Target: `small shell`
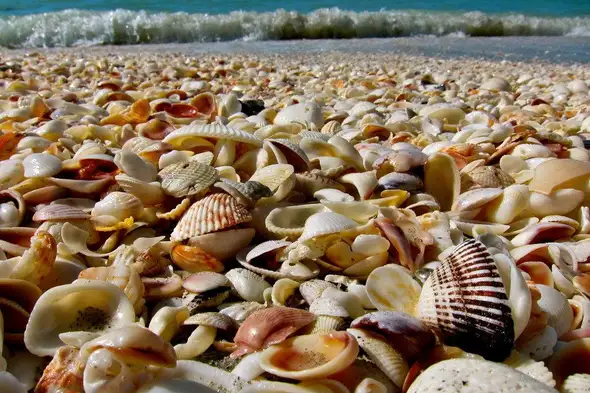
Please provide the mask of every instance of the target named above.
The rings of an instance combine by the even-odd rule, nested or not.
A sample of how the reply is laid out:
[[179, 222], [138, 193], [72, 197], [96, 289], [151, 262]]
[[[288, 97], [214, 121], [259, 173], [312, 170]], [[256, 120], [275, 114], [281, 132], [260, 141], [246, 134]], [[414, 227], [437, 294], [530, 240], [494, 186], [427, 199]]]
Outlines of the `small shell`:
[[120, 174], [114, 177], [120, 187], [125, 191], [136, 196], [147, 206], [157, 205], [163, 202], [167, 198], [159, 182], [146, 183], [124, 174]]
[[252, 313], [240, 327], [234, 339], [234, 343], [238, 344], [238, 349], [230, 355], [235, 358], [284, 341], [287, 337], [302, 327], [311, 323], [315, 318], [313, 314], [306, 311], [292, 308], [282, 307], [273, 307], [261, 310]]
[[411, 315], [415, 313], [415, 309], [421, 290], [420, 284], [411, 276], [408, 270], [398, 265], [388, 265], [376, 269], [370, 274], [367, 280], [367, 294], [375, 307], [381, 311], [396, 311], [405, 312]]
[[163, 140], [164, 143], [169, 143], [174, 146], [181, 149], [189, 149], [197, 145], [206, 138], [224, 139], [253, 145], [258, 147], [262, 147], [262, 140], [253, 135], [239, 129], [230, 127], [217, 123], [209, 124], [195, 124], [186, 126], [178, 129], [166, 136]]
[[32, 220], [36, 222], [53, 221], [85, 220], [90, 218], [90, 215], [81, 209], [71, 206], [64, 205], [60, 204], [51, 204], [44, 207], [36, 211], [32, 218]]
[[561, 392], [566, 393], [588, 393], [588, 386], [590, 386], [590, 374], [586, 374], [578, 373], [579, 374], [574, 374], [567, 377], [562, 385]]
[[218, 273], [212, 272], [198, 272], [200, 273], [195, 273], [187, 277], [182, 283], [182, 287], [187, 290], [194, 293], [202, 293], [222, 287], [228, 287], [231, 285], [229, 280], [223, 275]]
[[166, 167], [157, 174], [161, 182], [162, 188], [166, 194], [179, 198], [192, 195], [198, 195], [202, 193], [215, 183], [218, 178], [218, 174], [213, 167], [193, 161], [189, 162], [173, 164]]
[[547, 313], [549, 317], [547, 324], [555, 329], [558, 337], [569, 331], [573, 320], [573, 312], [565, 296], [553, 288], [545, 285], [536, 285], [541, 294], [541, 298], [537, 303], [541, 310]]
[[120, 221], [122, 221], [129, 217], [138, 218], [143, 214], [143, 205], [137, 197], [131, 194], [120, 192], [111, 192], [100, 201], [96, 203], [91, 213], [92, 217], [106, 216], [110, 216], [114, 217]]
[[183, 216], [174, 229], [171, 235], [171, 240], [176, 241], [181, 241], [185, 239], [208, 233], [222, 230], [248, 221], [252, 218], [248, 211], [232, 197], [226, 194], [212, 194], [193, 204]]
[[175, 265], [179, 267], [183, 270], [191, 273], [195, 273], [203, 271], [210, 271], [219, 273], [224, 270], [224, 265], [217, 259], [207, 253], [200, 248], [195, 246], [175, 245], [172, 249], [170, 256]]
[[460, 192], [460, 177], [458, 168], [453, 158], [447, 154], [437, 153], [430, 156], [424, 167], [424, 188], [427, 193], [433, 195], [437, 202], [440, 204], [442, 211], [449, 211], [459, 196]]
[[470, 211], [481, 207], [502, 195], [502, 189], [496, 188], [481, 188], [465, 192], [456, 199], [452, 207], [452, 211], [459, 212]]
[[300, 336], [289, 339], [282, 343], [270, 347], [263, 351], [260, 357], [260, 365], [266, 372], [289, 379], [304, 380], [324, 378], [345, 369], [353, 363], [358, 353], [358, 344], [354, 337], [345, 332], [330, 332], [332, 333]]
[[300, 283], [299, 291], [307, 303], [310, 305], [318, 298], [320, 298], [323, 291], [328, 288], [335, 288], [335, 285], [331, 283], [324, 280], [314, 279]]
[[[283, 278], [276, 281], [272, 288], [271, 294], [271, 298], [273, 305], [280, 306], [288, 306], [288, 303], [292, 296], [298, 293], [298, 289], [301, 283], [287, 278]], [[295, 307], [295, 304], [291, 305]]]
[[320, 212], [311, 216], [306, 220], [303, 232], [299, 240], [300, 242], [320, 236], [336, 233], [355, 228], [359, 225], [356, 222], [343, 215], [331, 212]]
[[44, 153], [35, 153], [28, 156], [23, 160], [24, 176], [28, 178], [44, 178], [51, 177], [59, 173], [62, 167], [62, 163], [60, 159], [52, 155]]
[[220, 305], [220, 313], [224, 314], [228, 316], [237, 322], [240, 323], [244, 322], [251, 314], [255, 312], [266, 308], [266, 306], [262, 304], [254, 302], [239, 302], [239, 303]]
[[465, 191], [476, 188], [504, 188], [510, 185], [514, 184], [514, 179], [509, 174], [498, 168], [491, 166], [483, 166], [474, 169], [467, 173], [461, 174], [461, 190]]
[[212, 256], [222, 261], [235, 257], [236, 253], [240, 250], [248, 246], [255, 234], [255, 230], [251, 228], [244, 228], [242, 229], [225, 230], [221, 232], [217, 232], [191, 237], [188, 242], [188, 245], [198, 247]]
[[322, 204], [310, 204], [306, 205], [299, 205], [275, 208], [268, 215], [265, 220], [266, 229], [277, 237], [275, 238], [281, 238], [285, 237], [293, 240], [301, 236], [304, 230], [305, 223], [309, 217], [326, 210]]
[[266, 289], [272, 287], [269, 283], [265, 281], [263, 277], [249, 270], [240, 268], [229, 270], [225, 275], [231, 283], [233, 289], [237, 294], [238, 296], [247, 301], [257, 302], [261, 303], [264, 302], [264, 298], [263, 294]]

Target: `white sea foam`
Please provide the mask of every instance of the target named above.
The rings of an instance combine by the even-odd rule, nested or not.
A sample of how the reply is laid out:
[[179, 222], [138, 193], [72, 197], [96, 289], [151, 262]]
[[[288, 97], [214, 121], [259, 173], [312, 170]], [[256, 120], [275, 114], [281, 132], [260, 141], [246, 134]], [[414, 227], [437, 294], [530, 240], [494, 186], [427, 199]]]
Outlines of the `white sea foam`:
[[0, 46], [12, 48], [41, 47], [58, 47], [88, 45], [111, 45], [157, 43], [175, 43], [243, 40], [247, 41], [258, 40], [392, 37], [426, 35], [483, 36], [590, 36], [590, 17], [567, 17], [557, 18], [528, 16], [517, 14], [499, 15], [476, 12], [464, 13], [401, 11], [353, 12], [334, 8], [317, 10], [307, 14], [281, 10], [263, 13], [238, 11], [227, 14], [150, 13], [143, 11], [116, 10], [112, 11], [91, 11], [71, 10], [49, 13], [6, 17], [0, 21]]

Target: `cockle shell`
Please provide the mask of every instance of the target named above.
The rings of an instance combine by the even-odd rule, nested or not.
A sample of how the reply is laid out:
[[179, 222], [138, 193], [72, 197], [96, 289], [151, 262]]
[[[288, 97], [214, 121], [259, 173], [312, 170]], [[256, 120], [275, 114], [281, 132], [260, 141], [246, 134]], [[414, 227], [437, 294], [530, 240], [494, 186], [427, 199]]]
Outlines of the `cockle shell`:
[[567, 377], [564, 382], [562, 386], [561, 392], [566, 393], [584, 393], [588, 391], [588, 387], [590, 383], [590, 374], [586, 374], [578, 373], [579, 374], [574, 374]]
[[573, 313], [566, 297], [554, 288], [544, 285], [536, 284], [537, 287], [541, 294], [541, 298], [537, 303], [541, 310], [547, 313], [549, 317], [547, 324], [555, 329], [558, 337], [569, 331], [573, 320]]
[[274, 375], [297, 380], [306, 380], [323, 378], [343, 370], [353, 363], [358, 353], [358, 344], [354, 337], [345, 332], [329, 332], [331, 333], [299, 336], [290, 339], [265, 349], [260, 356], [260, 366], [266, 371]]
[[467, 173], [461, 173], [461, 191], [467, 191], [476, 188], [504, 188], [510, 185], [514, 184], [514, 180], [510, 175], [498, 168], [491, 166], [481, 166]]
[[239, 297], [247, 301], [257, 302], [261, 303], [264, 302], [264, 298], [263, 294], [266, 289], [271, 288], [271, 285], [265, 281], [263, 277], [249, 270], [240, 268], [232, 269], [225, 275], [231, 283], [232, 288]]
[[206, 138], [224, 139], [253, 145], [258, 147], [262, 147], [262, 140], [253, 135], [239, 129], [230, 127], [217, 123], [209, 124], [195, 124], [186, 126], [178, 129], [172, 132], [163, 139], [163, 143], [168, 143], [180, 149], [189, 149], [201, 145]]
[[[503, 276], [485, 245], [476, 240], [469, 240], [456, 247], [453, 251], [433, 272], [425, 282], [417, 306], [417, 317], [434, 328], [440, 329], [445, 337], [445, 342], [491, 359], [504, 359], [509, 355], [514, 343], [516, 315], [512, 315], [509, 299], [503, 281]], [[477, 297], [477, 301], [467, 302], [464, 296], [458, 299], [455, 294], [467, 291]], [[447, 309], [452, 311], [442, 311]]]
[[248, 211], [231, 196], [226, 194], [212, 194], [194, 203], [185, 213], [174, 229], [171, 235], [171, 240], [178, 241], [204, 234], [217, 231], [228, 228], [247, 221], [251, 220], [251, 216]]
[[242, 323], [233, 341], [238, 345], [238, 349], [232, 353], [231, 357], [239, 357], [263, 348], [282, 342], [289, 336], [302, 327], [311, 323], [315, 318], [313, 314], [306, 311], [292, 308], [282, 307], [273, 307], [261, 310], [253, 313]]
[[166, 194], [179, 198], [192, 195], [198, 195], [206, 190], [215, 183], [218, 178], [218, 174], [213, 167], [193, 161], [191, 162], [179, 163], [170, 165], [161, 170], [158, 174], [158, 178], [160, 179], [162, 188]]
[[143, 205], [137, 197], [131, 194], [120, 192], [111, 192], [105, 196], [102, 200], [96, 203], [91, 213], [92, 217], [106, 216], [110, 216], [114, 217], [120, 221], [122, 221], [129, 217], [138, 218], [143, 214]]
[[359, 225], [354, 221], [343, 215], [331, 212], [320, 212], [311, 216], [306, 220], [303, 232], [299, 240], [300, 242], [320, 236], [332, 234], [355, 228]]
[[56, 287], [47, 291], [40, 297], [32, 311], [25, 333], [25, 345], [30, 352], [39, 356], [53, 356], [63, 344], [59, 337], [60, 334], [76, 331], [97, 332], [103, 332], [108, 329], [120, 327], [133, 323], [135, 319], [135, 310], [123, 291], [113, 284], [95, 280], [78, 280], [71, 284]]
[[60, 159], [52, 155], [44, 153], [35, 153], [28, 156], [23, 160], [24, 176], [28, 178], [44, 178], [56, 175], [62, 169], [62, 163]]
[[82, 220], [89, 219], [90, 215], [81, 209], [71, 206], [64, 205], [60, 204], [51, 204], [44, 207], [36, 211], [32, 218], [34, 222], [55, 221], [59, 221]]
[[553, 388], [506, 365], [483, 360], [467, 359], [450, 359], [438, 363], [426, 369], [412, 384], [408, 389], [408, 393], [432, 393], [444, 391], [450, 391], [461, 392], [467, 385], [479, 393], [494, 393], [500, 391], [517, 391], [523, 393], [556, 393]]

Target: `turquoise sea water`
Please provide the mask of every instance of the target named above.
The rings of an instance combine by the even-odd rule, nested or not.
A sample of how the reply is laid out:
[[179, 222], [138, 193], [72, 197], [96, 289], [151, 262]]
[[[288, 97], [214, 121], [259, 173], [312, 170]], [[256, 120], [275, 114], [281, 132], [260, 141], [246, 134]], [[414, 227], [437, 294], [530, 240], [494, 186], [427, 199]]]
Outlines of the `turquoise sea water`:
[[590, 37], [590, 0], [393, 0], [356, 1], [352, 0], [286, 0], [282, 1], [262, 0], [211, 0], [207, 1], [175, 0], [0, 0], [0, 47], [13, 48], [170, 43], [196, 43], [223, 41], [247, 41], [402, 37], [429, 36], [474, 37], [535, 36]]

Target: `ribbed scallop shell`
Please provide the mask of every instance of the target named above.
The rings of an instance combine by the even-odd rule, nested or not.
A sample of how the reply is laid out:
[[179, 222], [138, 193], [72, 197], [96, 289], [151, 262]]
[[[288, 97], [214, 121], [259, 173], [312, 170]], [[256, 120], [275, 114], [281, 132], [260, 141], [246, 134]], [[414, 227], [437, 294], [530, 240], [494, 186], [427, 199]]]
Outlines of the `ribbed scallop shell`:
[[302, 283], [299, 288], [299, 291], [307, 303], [311, 305], [313, 301], [320, 297], [324, 290], [328, 288], [337, 288], [334, 284], [324, 280], [314, 279]]
[[163, 189], [166, 194], [171, 195], [178, 198], [193, 195], [199, 194], [213, 185], [218, 178], [218, 173], [213, 167], [195, 162], [187, 162], [169, 165], [162, 170], [158, 174]]
[[461, 189], [463, 192], [477, 188], [504, 188], [515, 183], [514, 179], [510, 175], [499, 168], [491, 166], [483, 166], [474, 169], [467, 173], [461, 173]]
[[443, 333], [445, 343], [462, 348], [466, 351], [478, 354], [492, 360], [502, 360], [510, 354], [514, 341], [514, 324], [508, 299], [498, 268], [490, 253], [480, 241], [472, 239], [460, 244], [432, 273], [424, 284], [417, 306], [418, 318]]
[[266, 166], [257, 170], [252, 176], [249, 180], [252, 181], [256, 181], [266, 186], [274, 193], [284, 181], [285, 182], [294, 172], [294, 166], [287, 164], [276, 164], [272, 165]]
[[193, 204], [183, 216], [176, 226], [171, 235], [171, 240], [176, 241], [181, 241], [196, 236], [225, 229], [251, 220], [251, 216], [249, 212], [231, 196], [226, 194], [212, 194]]
[[552, 374], [543, 362], [533, 360], [529, 356], [521, 354], [517, 351], [513, 351], [509, 358], [504, 361], [505, 364], [513, 368], [542, 382], [551, 387], [555, 387], [556, 382], [555, 381]]
[[89, 219], [90, 215], [82, 210], [75, 207], [59, 204], [53, 204], [51, 205], [47, 205], [36, 211], [32, 218], [34, 222], [55, 221], [59, 221], [82, 220]]
[[213, 123], [211, 124], [195, 124], [186, 126], [172, 132], [164, 138], [163, 142], [176, 145], [176, 141], [192, 137], [207, 138], [223, 139], [235, 141], [254, 145], [258, 147], [262, 147], [262, 140], [255, 136], [244, 131], [217, 123]]
[[584, 374], [578, 373], [580, 374], [575, 374], [568, 377], [564, 382], [561, 389], [561, 393], [586, 393], [590, 392], [590, 374]]
[[53, 176], [60, 172], [62, 165], [61, 160], [55, 156], [45, 153], [35, 153], [28, 156], [23, 160], [24, 172], [25, 177], [30, 178], [44, 178]]
[[347, 217], [343, 215], [331, 212], [321, 212], [313, 215], [308, 218], [305, 223], [304, 229], [299, 241], [304, 241], [316, 237], [336, 233], [357, 227], [359, 224]]
[[233, 291], [241, 298], [247, 301], [252, 301], [261, 303], [264, 302], [264, 298], [263, 294], [266, 289], [271, 288], [271, 285], [261, 276], [249, 270], [241, 268], [235, 268], [237, 269], [232, 269], [224, 275], [231, 283]]
[[199, 153], [189, 158], [189, 161], [193, 161], [206, 165], [210, 165], [212, 164], [214, 159], [214, 154], [211, 152], [207, 151], [205, 152]]

